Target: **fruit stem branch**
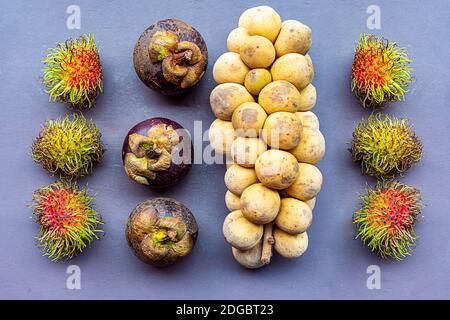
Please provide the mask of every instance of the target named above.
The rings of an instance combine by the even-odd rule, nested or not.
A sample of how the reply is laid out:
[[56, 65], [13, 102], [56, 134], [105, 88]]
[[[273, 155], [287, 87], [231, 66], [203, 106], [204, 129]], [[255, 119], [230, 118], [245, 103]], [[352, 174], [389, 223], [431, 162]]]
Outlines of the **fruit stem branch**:
[[274, 222], [269, 223], [264, 226], [263, 244], [261, 258], [261, 262], [264, 264], [269, 264], [272, 254], [272, 246], [274, 243], [273, 232], [273, 228]]

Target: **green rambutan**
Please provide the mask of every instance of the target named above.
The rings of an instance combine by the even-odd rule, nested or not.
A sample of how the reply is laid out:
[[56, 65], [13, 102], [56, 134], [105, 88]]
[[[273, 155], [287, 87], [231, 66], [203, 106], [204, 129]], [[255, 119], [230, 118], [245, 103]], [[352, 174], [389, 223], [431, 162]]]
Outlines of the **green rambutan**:
[[353, 133], [353, 139], [351, 143], [350, 151], [352, 160], [360, 163], [364, 174], [375, 176], [382, 178], [389, 178], [399, 173], [402, 174], [408, 170], [412, 164], [420, 161], [422, 154], [422, 144], [410, 125], [408, 119], [399, 119], [385, 115], [384, 119], [380, 113], [376, 115], [371, 115], [367, 120], [363, 120], [358, 124]]
[[352, 67], [351, 84], [351, 89], [359, 99], [363, 107], [369, 107], [373, 108], [380, 107], [386, 102], [397, 101], [403, 99], [407, 86], [412, 82], [411, 73], [412, 69], [409, 65], [411, 61], [407, 55], [405, 49], [401, 48], [395, 43], [382, 38], [380, 39], [373, 35], [368, 35], [362, 34], [356, 49], [355, 55]]
[[46, 64], [43, 70], [43, 81], [48, 90], [51, 100], [61, 102], [67, 102], [78, 108], [89, 108], [93, 105], [98, 94], [102, 92], [103, 86], [102, 82], [103, 78], [102, 72], [102, 68], [98, 51], [94, 39], [93, 35], [83, 35], [76, 39], [70, 39], [63, 43], [58, 43], [56, 48], [49, 49], [47, 57], [42, 61]]
[[83, 116], [74, 114], [55, 120], [48, 120], [33, 143], [32, 148], [32, 156], [35, 162], [39, 164], [54, 175], [58, 174], [63, 177], [75, 178], [89, 174], [92, 170], [94, 164], [101, 161], [103, 157], [104, 149], [101, 139], [101, 134], [98, 128], [92, 121], [88, 122]]
[[87, 188], [79, 190], [75, 184], [70, 184], [66, 182], [57, 182], [48, 186], [39, 189], [34, 192], [33, 197], [34, 203], [32, 207], [34, 215], [36, 216], [36, 222], [40, 227], [40, 232], [37, 238], [38, 246], [43, 250], [43, 255], [48, 257], [53, 260], [59, 260], [63, 258], [71, 258], [76, 254], [82, 252], [85, 247], [98, 237], [102, 230], [97, 229], [98, 225], [103, 224], [101, 217], [92, 207], [93, 197], [88, 196], [88, 192]]
[[366, 195], [361, 196], [362, 208], [354, 213], [353, 223], [356, 224], [358, 232], [357, 237], [361, 239], [372, 251], [377, 253], [383, 258], [391, 257], [397, 260], [401, 260], [406, 256], [410, 255], [416, 241], [415, 224], [422, 208], [421, 195], [419, 190], [410, 186], [401, 183], [397, 181], [391, 181], [391, 182], [380, 184], [374, 189], [368, 188]]

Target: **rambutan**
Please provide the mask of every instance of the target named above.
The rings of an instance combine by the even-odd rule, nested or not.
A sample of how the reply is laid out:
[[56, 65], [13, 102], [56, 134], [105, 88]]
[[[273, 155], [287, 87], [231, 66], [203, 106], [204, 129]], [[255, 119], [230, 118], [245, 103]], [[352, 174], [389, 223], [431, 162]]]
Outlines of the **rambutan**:
[[94, 164], [101, 161], [103, 157], [104, 149], [101, 139], [101, 134], [98, 128], [92, 121], [88, 122], [83, 116], [74, 114], [55, 120], [48, 120], [33, 143], [32, 148], [32, 156], [35, 162], [39, 164], [54, 175], [58, 174], [63, 177], [75, 178], [89, 174], [92, 170]]
[[401, 48], [395, 43], [382, 38], [380, 39], [373, 35], [368, 35], [362, 34], [356, 49], [355, 55], [352, 67], [351, 84], [351, 89], [359, 99], [363, 107], [369, 107], [374, 108], [382, 106], [385, 102], [389, 102], [401, 100], [404, 96], [407, 87], [412, 81], [411, 74], [410, 59], [407, 55], [405, 49]]
[[380, 184], [374, 189], [368, 188], [366, 195], [361, 196], [362, 208], [354, 214], [353, 222], [357, 227], [357, 238], [360, 238], [372, 251], [377, 253], [383, 258], [391, 257], [397, 260], [401, 260], [410, 254], [416, 242], [415, 224], [422, 207], [421, 196], [419, 190], [410, 186], [401, 183], [397, 181], [392, 181], [384, 184]]
[[40, 227], [40, 232], [37, 238], [38, 246], [42, 248], [43, 254], [53, 260], [58, 260], [64, 258], [71, 258], [76, 254], [82, 252], [84, 248], [94, 240], [98, 238], [98, 234], [103, 232], [96, 228], [103, 223], [101, 217], [92, 207], [93, 198], [89, 196], [87, 188], [79, 190], [76, 185], [65, 182], [57, 182], [48, 186], [36, 190], [33, 195], [34, 203], [32, 207], [34, 215], [36, 216], [36, 222]]
[[49, 49], [47, 57], [42, 61], [46, 64], [43, 70], [43, 81], [48, 90], [51, 100], [61, 102], [67, 102], [78, 108], [89, 108], [93, 105], [98, 94], [102, 92], [103, 86], [102, 81], [103, 77], [102, 72], [102, 68], [98, 51], [94, 39], [93, 35], [83, 35], [76, 39], [70, 39], [63, 43], [59, 43], [56, 48]]
[[412, 165], [420, 160], [422, 156], [422, 144], [410, 125], [408, 119], [399, 119], [385, 115], [377, 114], [369, 116], [368, 120], [363, 120], [358, 124], [353, 133], [353, 139], [349, 150], [353, 161], [360, 163], [364, 174], [376, 176], [382, 178], [387, 178], [392, 177], [397, 174], [402, 174], [408, 170]]

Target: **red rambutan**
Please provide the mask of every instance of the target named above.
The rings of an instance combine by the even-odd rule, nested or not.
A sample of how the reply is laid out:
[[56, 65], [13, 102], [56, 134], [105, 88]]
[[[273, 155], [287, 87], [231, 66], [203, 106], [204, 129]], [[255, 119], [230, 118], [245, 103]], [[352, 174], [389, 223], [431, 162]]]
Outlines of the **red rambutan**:
[[33, 199], [34, 199], [33, 212], [36, 217], [36, 222], [40, 227], [40, 232], [37, 238], [39, 245], [43, 249], [43, 254], [53, 260], [58, 260], [62, 258], [71, 258], [76, 254], [82, 252], [85, 247], [103, 231], [97, 229], [97, 226], [103, 223], [98, 213], [92, 209], [92, 203], [94, 199], [87, 194], [87, 189], [79, 190], [75, 185], [64, 182], [57, 182], [48, 186], [39, 189], [34, 192]]
[[400, 260], [411, 254], [411, 250], [415, 246], [416, 234], [414, 228], [422, 206], [420, 191], [417, 189], [396, 181], [378, 185], [375, 189], [368, 188], [366, 195], [360, 197], [364, 206], [354, 214], [353, 222], [357, 225], [358, 235], [362, 240], [372, 251], [377, 252], [382, 258], [389, 257]]

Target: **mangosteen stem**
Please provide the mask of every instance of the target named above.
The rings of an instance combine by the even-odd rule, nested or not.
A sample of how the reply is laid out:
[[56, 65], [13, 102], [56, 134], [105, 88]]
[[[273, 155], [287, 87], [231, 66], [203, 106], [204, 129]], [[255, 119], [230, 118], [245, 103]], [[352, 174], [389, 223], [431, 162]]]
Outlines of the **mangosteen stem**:
[[177, 232], [174, 230], [168, 230], [167, 233], [168, 238], [172, 241], [177, 241]]
[[161, 61], [175, 51], [176, 47], [179, 42], [179, 38], [177, 34], [171, 31], [157, 31], [152, 37], [150, 41], [148, 51], [149, 49], [149, 56], [151, 61], [155, 63]]
[[157, 221], [156, 225], [156, 229], [152, 236], [154, 244], [159, 244], [167, 242], [167, 241], [176, 242], [180, 241], [185, 235], [187, 231], [186, 225], [179, 219], [175, 217], [164, 217]]
[[180, 84], [181, 88], [188, 88], [196, 84], [202, 77], [204, 73], [204, 65], [207, 63], [203, 60], [200, 61], [189, 68], [188, 72]]
[[162, 67], [164, 78], [171, 83], [178, 84], [181, 80], [188, 72], [188, 67], [181, 64], [185, 61], [186, 57], [184, 51], [183, 53], [179, 53], [171, 55], [164, 59], [162, 63]]
[[[149, 130], [149, 137], [134, 133], [129, 135], [128, 144], [131, 151], [125, 155], [124, 164], [127, 175], [132, 179], [139, 183], [148, 185], [147, 177], [152, 180], [156, 178], [154, 171], [164, 171], [170, 168], [172, 161], [172, 156], [170, 151], [166, 150], [166, 147], [171, 148], [171, 141], [167, 137], [156, 135], [151, 135]], [[168, 140], [169, 143], [164, 142]]]
[[265, 265], [270, 263], [270, 261], [272, 254], [272, 245], [274, 244], [273, 229], [274, 222], [269, 223], [264, 226], [263, 244], [261, 258], [261, 262]]
[[186, 63], [187, 62], [189, 63], [188, 64], [192, 65], [200, 61], [203, 57], [203, 56], [199, 47], [195, 44], [191, 42], [187, 41], [182, 41], [178, 43], [176, 52], [185, 52]]
[[150, 171], [164, 171], [170, 168], [172, 161], [172, 157], [170, 153], [165, 149], [162, 149], [157, 161], [153, 163], [149, 159], [147, 162], [147, 170]]
[[158, 231], [154, 233], [153, 238], [154, 242], [157, 243], [161, 243], [166, 241], [167, 240], [168, 240], [167, 230], [163, 229], [158, 229]]
[[187, 41], [182, 41], [177, 44], [176, 53], [168, 56], [163, 60], [162, 65], [163, 74], [166, 80], [174, 84], [181, 84], [182, 89], [192, 86], [199, 81], [204, 72], [204, 68], [206, 60], [198, 46], [194, 43]]
[[134, 154], [139, 158], [144, 158], [149, 152], [149, 151], [153, 150], [153, 144], [154, 146], [153, 140], [149, 137], [141, 135], [134, 133], [129, 136], [128, 141], [131, 150], [133, 154]]
[[159, 260], [164, 258], [169, 253], [169, 249], [168, 247], [159, 245], [164, 241], [163, 239], [164, 235], [162, 232], [161, 234], [155, 233], [157, 234], [150, 235], [150, 234], [146, 236], [143, 240], [140, 245], [140, 249], [142, 250], [143, 254], [154, 259]]
[[147, 185], [149, 184], [146, 178], [155, 179], [155, 173], [148, 169], [148, 164], [147, 166], [148, 161], [145, 157], [143, 158], [138, 158], [135, 154], [131, 153], [127, 153], [125, 156], [124, 165], [127, 175], [132, 179], [139, 183]]
[[187, 230], [187, 228], [185, 224], [178, 218], [174, 217], [166, 217], [159, 220], [158, 219], [157, 226], [160, 228], [167, 230], [167, 234], [169, 238], [173, 241], [178, 241], [183, 238]]

